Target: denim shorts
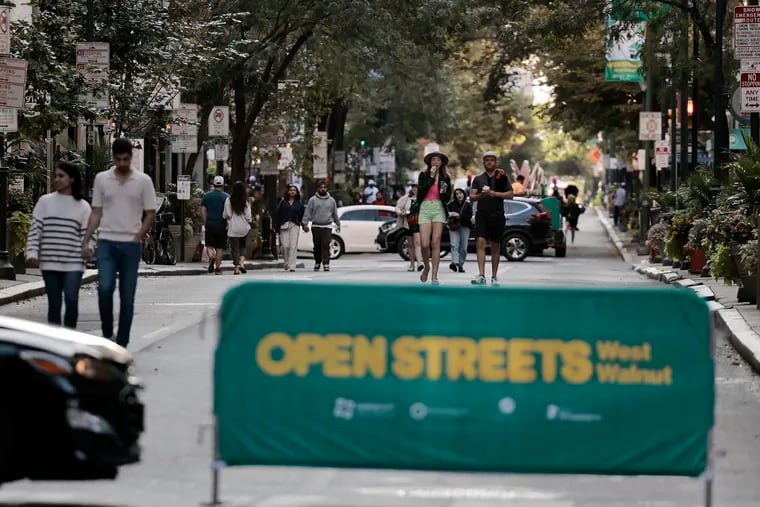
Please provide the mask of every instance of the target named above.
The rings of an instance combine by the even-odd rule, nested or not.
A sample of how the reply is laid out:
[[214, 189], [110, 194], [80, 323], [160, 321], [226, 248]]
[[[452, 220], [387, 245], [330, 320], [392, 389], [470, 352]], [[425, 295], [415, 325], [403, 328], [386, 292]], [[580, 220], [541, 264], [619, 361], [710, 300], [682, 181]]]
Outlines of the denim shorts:
[[438, 200], [425, 200], [420, 204], [419, 219], [419, 224], [442, 223], [446, 224], [446, 214], [442, 202]]

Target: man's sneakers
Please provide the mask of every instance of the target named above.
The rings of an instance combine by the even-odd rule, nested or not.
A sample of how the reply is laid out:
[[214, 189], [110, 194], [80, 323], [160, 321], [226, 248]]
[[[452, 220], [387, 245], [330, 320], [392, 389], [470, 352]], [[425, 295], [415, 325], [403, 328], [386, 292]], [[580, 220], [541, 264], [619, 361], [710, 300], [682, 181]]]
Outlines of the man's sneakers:
[[314, 271], [317, 272], [319, 271], [321, 266], [319, 265], [321, 264], [316, 264], [314, 267]]
[[326, 265], [315, 264], [314, 268], [314, 272], [316, 272], [320, 271], [320, 267], [322, 267], [325, 272], [329, 272], [330, 270], [330, 269], [329, 265], [325, 264]]
[[323, 267], [323, 271], [325, 272], [329, 272], [330, 270], [330, 269], [329, 265], [324, 265]]
[[458, 267], [456, 263], [453, 262], [449, 264], [449, 268], [454, 272], [456, 272], [458, 271]]
[[[471, 281], [472, 286], [473, 285], [483, 286], [487, 285], [486, 277], [483, 275], [479, 275]], [[494, 287], [499, 287], [500, 285], [499, 280], [495, 276], [491, 278], [491, 285]]]

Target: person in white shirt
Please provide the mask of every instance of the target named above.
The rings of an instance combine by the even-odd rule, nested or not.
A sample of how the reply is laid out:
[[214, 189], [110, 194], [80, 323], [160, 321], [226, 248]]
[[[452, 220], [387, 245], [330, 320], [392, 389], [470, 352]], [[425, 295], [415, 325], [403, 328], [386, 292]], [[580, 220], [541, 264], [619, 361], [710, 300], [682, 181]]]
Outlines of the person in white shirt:
[[241, 181], [237, 181], [233, 186], [230, 196], [225, 200], [224, 207], [223, 216], [228, 222], [227, 231], [230, 247], [231, 255], [234, 265], [234, 274], [238, 275], [246, 272], [244, 265], [244, 250], [246, 237], [251, 228], [252, 215], [251, 210], [250, 203], [246, 195], [245, 185]]
[[625, 204], [626, 200], [626, 194], [625, 183], [623, 182], [616, 192], [614, 198], [614, 225], [618, 226], [622, 208]]
[[128, 345], [134, 309], [134, 302], [142, 242], [155, 220], [156, 210], [155, 192], [152, 181], [148, 175], [131, 169], [132, 151], [132, 142], [125, 138], [119, 138], [112, 143], [112, 151], [114, 166], [109, 170], [96, 174], [94, 184], [91, 215], [82, 251], [83, 258], [89, 259], [93, 253], [89, 243], [94, 231], [99, 228], [97, 247], [97, 259], [99, 274], [98, 298], [103, 337], [113, 340], [113, 297], [118, 272], [119, 284], [120, 308], [116, 343], [124, 347]]
[[72, 163], [61, 160], [56, 163], [53, 183], [56, 191], [42, 196], [35, 206], [27, 242], [27, 265], [31, 267], [39, 267], [42, 273], [48, 301], [48, 323], [61, 326], [61, 312], [62, 304], [65, 300], [64, 326], [72, 329], [76, 328], [78, 317], [78, 298], [81, 281], [85, 266], [81, 257], [82, 245], [91, 211], [89, 204], [83, 198], [83, 184], [79, 167]]

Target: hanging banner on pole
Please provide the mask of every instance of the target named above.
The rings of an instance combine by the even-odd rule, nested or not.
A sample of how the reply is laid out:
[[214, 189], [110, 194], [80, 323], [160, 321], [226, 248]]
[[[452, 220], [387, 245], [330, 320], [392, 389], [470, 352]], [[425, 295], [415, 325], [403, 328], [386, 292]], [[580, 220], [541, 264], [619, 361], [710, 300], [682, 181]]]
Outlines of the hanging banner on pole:
[[645, 22], [641, 21], [634, 23], [617, 19], [614, 4], [610, 4], [609, 13], [606, 17], [606, 28], [607, 34], [606, 47], [605, 81], [630, 82], [643, 82], [643, 69], [641, 55], [645, 37]]
[[327, 178], [328, 174], [327, 167], [328, 150], [327, 137], [327, 132], [321, 131], [315, 131], [314, 134], [315, 141], [313, 150], [313, 177], [316, 179], [322, 179]]
[[76, 43], [76, 63], [77, 69], [84, 78], [86, 83], [91, 90], [83, 95], [79, 98], [90, 107], [101, 110], [109, 109], [109, 98], [107, 90], [104, 85], [108, 80], [108, 75], [110, 68], [110, 47], [109, 43], [94, 42]]
[[0, 55], [9, 55], [11, 47], [10, 20], [10, 7], [6, 5], [0, 5]]
[[0, 82], [4, 86], [0, 86], [0, 107], [20, 109], [24, 107], [24, 100], [26, 85], [27, 64], [26, 60], [5, 57], [0, 57]]

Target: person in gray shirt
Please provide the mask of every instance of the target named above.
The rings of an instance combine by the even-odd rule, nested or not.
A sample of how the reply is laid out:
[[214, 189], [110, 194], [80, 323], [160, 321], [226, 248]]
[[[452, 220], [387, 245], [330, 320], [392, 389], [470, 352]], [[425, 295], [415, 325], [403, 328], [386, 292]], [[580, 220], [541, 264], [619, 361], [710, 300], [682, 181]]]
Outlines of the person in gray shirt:
[[330, 261], [330, 246], [333, 223], [340, 234], [340, 220], [337, 211], [337, 204], [333, 197], [328, 193], [326, 181], [319, 181], [317, 189], [317, 193], [309, 199], [307, 204], [302, 222], [304, 232], [308, 233], [310, 222], [314, 247], [315, 271], [319, 271], [321, 265], [325, 271], [330, 271], [329, 265]]

